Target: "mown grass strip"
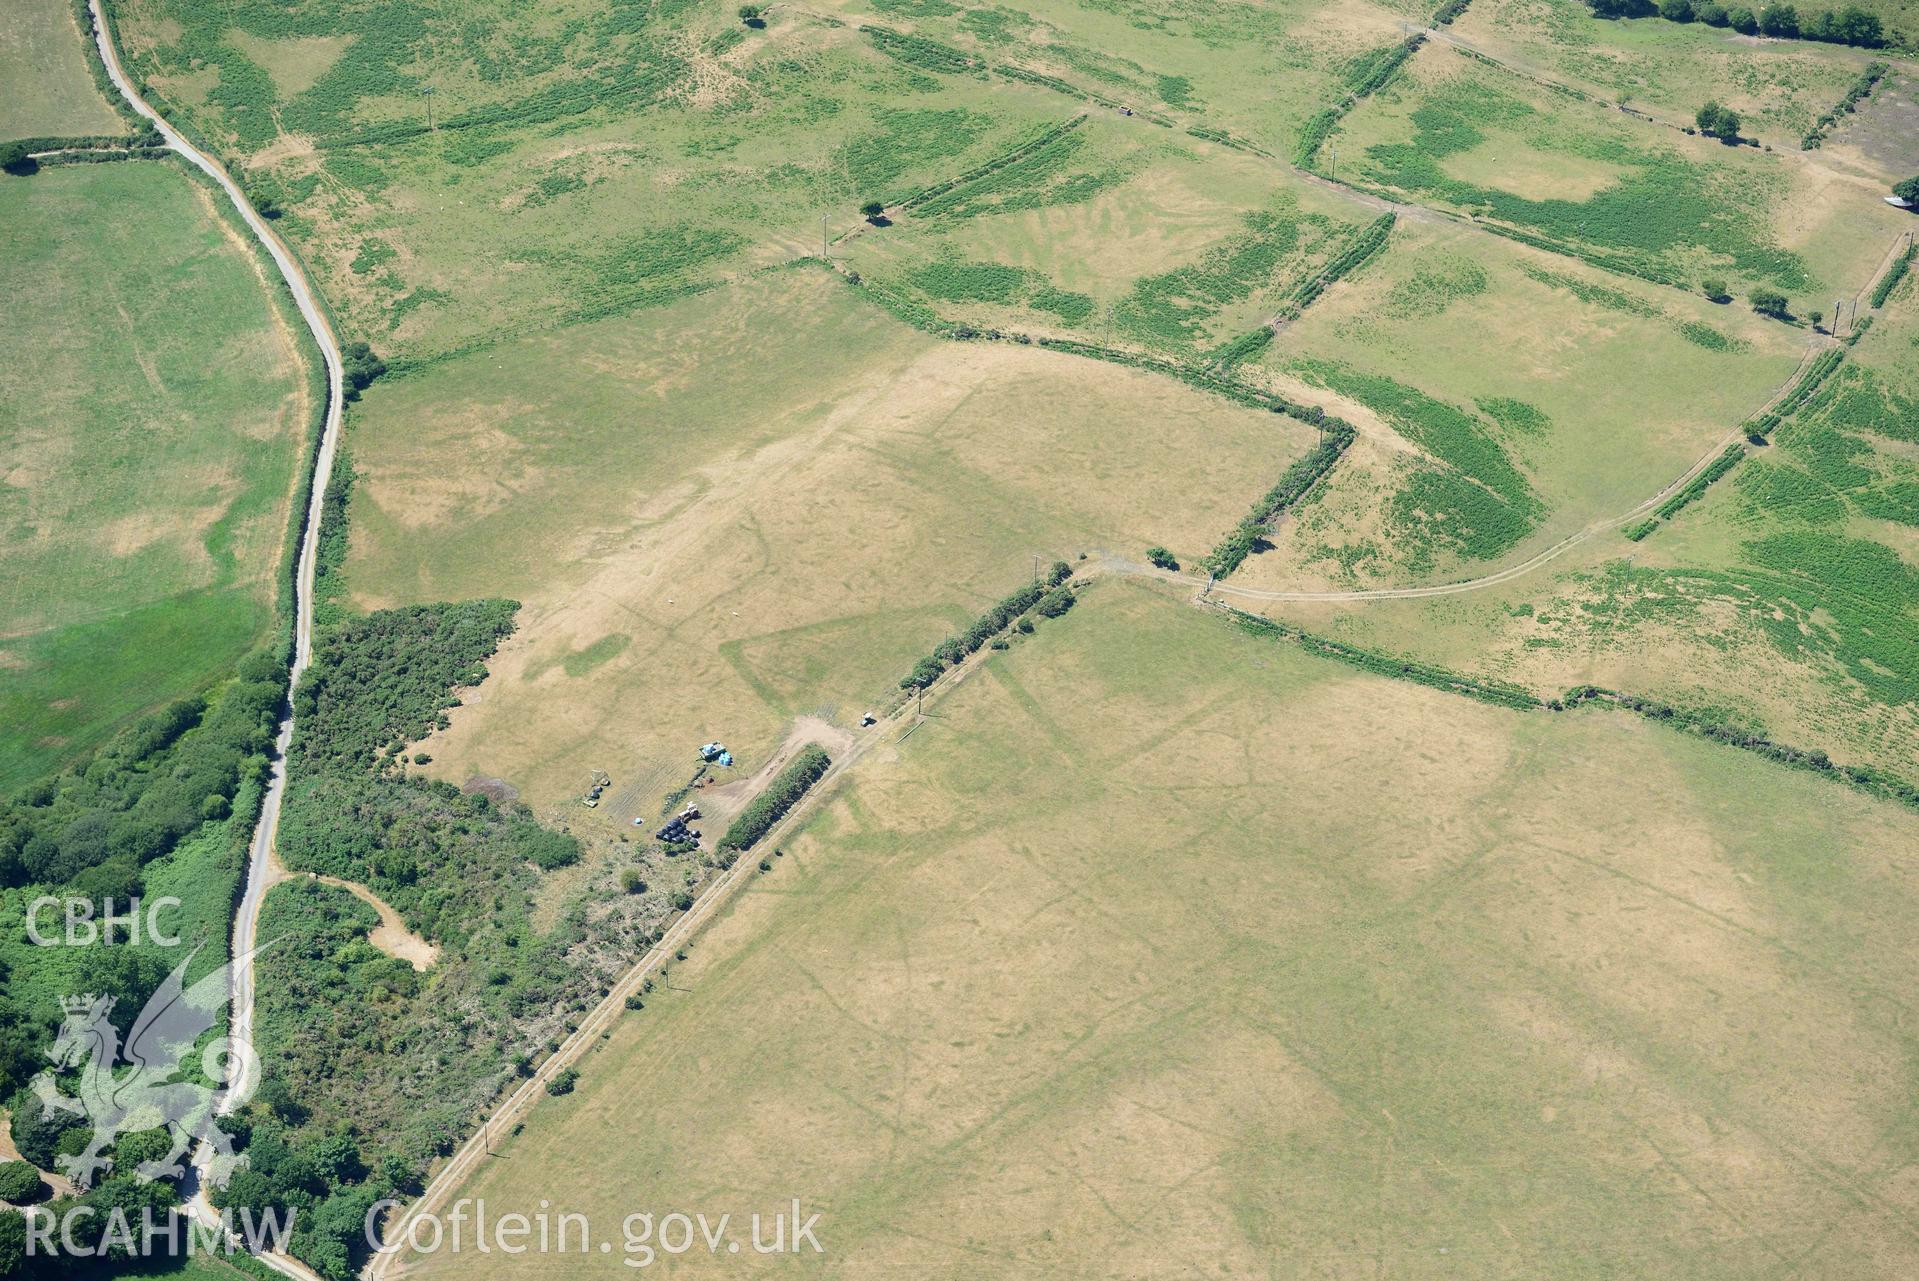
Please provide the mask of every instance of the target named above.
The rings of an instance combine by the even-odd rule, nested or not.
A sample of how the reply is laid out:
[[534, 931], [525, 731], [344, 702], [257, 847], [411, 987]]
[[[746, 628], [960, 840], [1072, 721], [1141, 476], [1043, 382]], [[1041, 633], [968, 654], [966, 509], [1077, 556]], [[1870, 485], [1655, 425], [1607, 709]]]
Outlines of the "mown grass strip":
[[831, 764], [830, 756], [818, 745], [811, 745], [800, 752], [736, 818], [718, 844], [720, 851], [744, 851], [749, 849], [775, 825], [827, 771]]

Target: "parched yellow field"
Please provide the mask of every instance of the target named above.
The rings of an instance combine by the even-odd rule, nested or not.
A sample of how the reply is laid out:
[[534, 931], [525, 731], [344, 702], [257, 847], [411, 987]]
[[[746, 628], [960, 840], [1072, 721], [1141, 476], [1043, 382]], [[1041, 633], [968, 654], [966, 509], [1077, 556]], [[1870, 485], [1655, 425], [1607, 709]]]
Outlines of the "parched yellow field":
[[1160, 542], [1191, 559], [1204, 552], [1311, 441], [1309, 429], [1145, 374], [1017, 344], [938, 343], [902, 326], [826, 272], [810, 267], [619, 321], [522, 341], [374, 388], [348, 441], [359, 473], [346, 582], [363, 606], [500, 594], [523, 600], [520, 628], [491, 665], [494, 674], [431, 743], [435, 771], [462, 783], [474, 772], [509, 779], [542, 804], [576, 795], [594, 767], [613, 773], [622, 808], [576, 819], [618, 827], [686, 778], [697, 744], [720, 738], [752, 769], [802, 713], [847, 725], [884, 702], [916, 659], [1050, 562], [1106, 549], [1134, 557]]
[[1315, 660], [1160, 594], [1115, 580], [958, 687], [913, 738], [863, 759], [814, 823], [583, 1067], [578, 1092], [543, 1104], [465, 1189], [489, 1214], [584, 1212], [609, 1254], [435, 1255], [414, 1276], [465, 1278], [622, 1275], [621, 1219], [633, 1213], [770, 1214], [796, 1198], [820, 1219], [824, 1256], [684, 1255], [672, 1273], [914, 1277], [1247, 1276], [1853, 1277], [1899, 1275], [1915, 1266], [1913, 1044], [1906, 1030], [1919, 817], [1812, 778], [1615, 713], [1516, 714]]

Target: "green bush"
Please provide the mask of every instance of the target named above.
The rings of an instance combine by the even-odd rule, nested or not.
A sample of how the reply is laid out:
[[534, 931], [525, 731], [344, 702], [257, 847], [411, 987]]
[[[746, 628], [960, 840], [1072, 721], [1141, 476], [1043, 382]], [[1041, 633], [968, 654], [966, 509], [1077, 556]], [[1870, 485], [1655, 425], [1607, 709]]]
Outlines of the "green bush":
[[1727, 142], [1738, 141], [1741, 121], [1737, 113], [1715, 101], [1708, 101], [1697, 110], [1696, 122], [1699, 133]]
[[0, 1200], [16, 1206], [34, 1203], [44, 1198], [46, 1189], [35, 1166], [26, 1161], [16, 1160], [0, 1163]]
[[1156, 567], [1167, 570], [1176, 571], [1180, 568], [1179, 562], [1167, 548], [1156, 545], [1147, 549], [1145, 554], [1149, 563]]
[[729, 827], [717, 847], [722, 850], [748, 850], [775, 825], [828, 769], [832, 761], [825, 751], [817, 746], [809, 746], [799, 753], [741, 813]]
[[578, 1070], [568, 1067], [556, 1074], [547, 1084], [545, 1088], [548, 1095], [557, 1097], [571, 1093], [576, 1087], [579, 1076]]
[[15, 176], [29, 176], [37, 171], [38, 165], [30, 153], [28, 141], [22, 140], [14, 140], [0, 144], [0, 169]]
[[1753, 290], [1748, 300], [1754, 312], [1783, 320], [1789, 316], [1789, 300], [1784, 294], [1774, 289], [1762, 287]]

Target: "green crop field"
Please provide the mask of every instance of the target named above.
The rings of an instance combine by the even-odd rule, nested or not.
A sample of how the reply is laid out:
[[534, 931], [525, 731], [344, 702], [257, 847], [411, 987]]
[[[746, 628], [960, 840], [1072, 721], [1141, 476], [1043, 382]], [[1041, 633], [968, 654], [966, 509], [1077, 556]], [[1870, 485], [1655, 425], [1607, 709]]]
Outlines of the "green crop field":
[[0, 28], [0, 81], [7, 89], [0, 101], [0, 139], [115, 134], [123, 131], [122, 122], [96, 88], [84, 54], [83, 36], [70, 0], [22, 0], [10, 6], [4, 28]]
[[[1492, 1275], [1744, 1277], [1807, 1255], [1830, 1277], [1902, 1268], [1915, 1250], [1899, 1209], [1913, 1123], [1912, 1048], [1896, 1017], [1916, 908], [1896, 853], [1919, 839], [1919, 817], [1610, 712], [1521, 715], [1349, 671], [1128, 585], [1101, 584], [1077, 611], [993, 662], [943, 703], [941, 718], [863, 768], [658, 992], [582, 1063], [578, 1089], [540, 1110], [463, 1189], [495, 1214], [578, 1211], [613, 1249], [566, 1256], [568, 1275], [621, 1275], [626, 1214], [773, 1212], [800, 1196], [826, 1253], [764, 1259], [696, 1249], [672, 1261], [675, 1272], [952, 1276], [1186, 1275], [1195, 1256], [1233, 1275]], [[419, 1276], [549, 1276], [557, 1259], [465, 1253], [422, 1258]]]
[[0, 721], [0, 784], [16, 785], [97, 744], [133, 716], [214, 682], [271, 628], [294, 483], [313, 418], [305, 362], [247, 247], [201, 187], [167, 162], [142, 161], [51, 169], [0, 185], [0, 289], [43, 304], [0, 314], [0, 531]]

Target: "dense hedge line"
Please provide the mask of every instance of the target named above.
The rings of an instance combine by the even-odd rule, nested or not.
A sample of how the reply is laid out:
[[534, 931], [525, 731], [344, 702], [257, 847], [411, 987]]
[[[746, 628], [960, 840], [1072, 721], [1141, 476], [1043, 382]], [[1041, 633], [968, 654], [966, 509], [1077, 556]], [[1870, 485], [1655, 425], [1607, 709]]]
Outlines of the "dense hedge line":
[[1762, 734], [1665, 702], [1588, 685], [1575, 686], [1560, 698], [1542, 699], [1518, 684], [1466, 676], [1435, 665], [1403, 660], [1354, 647], [1224, 605], [1227, 615], [1250, 635], [1291, 641], [1311, 652], [1378, 675], [1405, 680], [1513, 710], [1563, 712], [1594, 702], [1615, 706], [1706, 739], [1747, 750], [1784, 765], [1827, 775], [1878, 797], [1919, 809], [1919, 786], [1872, 767], [1835, 764], [1824, 751], [1783, 745]]
[[1822, 353], [1778, 403], [1750, 420], [1746, 425], [1749, 436], [1756, 440], [1762, 440], [1768, 436], [1787, 418], [1798, 412], [1825, 383], [1844, 360], [1844, 351], [1834, 348]]
[[1396, 213], [1388, 212], [1358, 231], [1341, 251], [1319, 272], [1299, 285], [1289, 302], [1288, 314], [1296, 317], [1328, 288], [1369, 261], [1384, 249], [1396, 220]]
[[1380, 50], [1362, 62], [1357, 73], [1348, 80], [1347, 90], [1338, 103], [1317, 113], [1303, 127], [1296, 147], [1294, 161], [1300, 167], [1310, 167], [1322, 146], [1342, 118], [1361, 101], [1385, 85], [1400, 68], [1425, 42], [1426, 36], [1419, 35]]
[[984, 74], [986, 67], [984, 60], [927, 38], [906, 34], [884, 26], [866, 24], [857, 28], [880, 52], [909, 67], [945, 74], [977, 76]]
[[1541, 710], [1547, 704], [1524, 687], [1509, 682], [1485, 680], [1460, 674], [1437, 665], [1392, 657], [1339, 642], [1228, 606], [1222, 607], [1244, 631], [1254, 636], [1292, 641], [1311, 652], [1371, 673], [1406, 680], [1516, 710]]
[[1258, 500], [1250, 512], [1201, 563], [1217, 579], [1233, 573], [1257, 547], [1275, 519], [1303, 496], [1330, 471], [1355, 438], [1355, 431], [1341, 420], [1327, 417], [1321, 441], [1314, 449], [1291, 465], [1276, 485]]
[[1711, 485], [1726, 474], [1746, 456], [1746, 448], [1742, 443], [1733, 442], [1707, 467], [1656, 509], [1658, 518], [1669, 520], [1678, 512], [1702, 496]]
[[1006, 152], [946, 182], [925, 188], [907, 197], [898, 204], [900, 209], [911, 209], [992, 174], [1022, 159], [1081, 126], [1088, 119], [1084, 113], [1058, 125], [1050, 127]]
[[1907, 275], [1918, 245], [1909, 243], [1905, 253], [1897, 258], [1873, 290], [1869, 302], [1870, 308], [1877, 309], [1883, 306], [1893, 291]]
[[1746, 35], [1761, 34], [1775, 38], [1793, 38], [1871, 48], [1881, 47], [1886, 43], [1882, 20], [1852, 4], [1836, 12], [1827, 8], [1802, 23], [1794, 4], [1779, 2], [1758, 6], [1712, 0], [1586, 0], [1594, 16], [1604, 19], [1658, 17], [1680, 23], [1698, 22], [1715, 27], [1729, 27]]
[[1869, 96], [1890, 69], [1885, 62], [1873, 62], [1850, 87], [1839, 103], [1820, 117], [1801, 139], [1801, 150], [1812, 150], [1821, 146], [1828, 131], [1837, 124], [1843, 115], [1853, 113], [1859, 103]]
[[776, 824], [825, 773], [832, 761], [823, 748], [813, 745], [806, 748], [778, 774], [765, 790], [752, 800], [728, 828], [718, 845], [719, 850], [748, 851]]
[[[1070, 565], [1062, 561], [1054, 564], [1045, 576], [1025, 585], [987, 610], [962, 634], [945, 640], [898, 683], [902, 689], [927, 688], [949, 667], [956, 665], [1010, 625], [1017, 617], [1048, 599], [1050, 594], [1060, 592], [1073, 571]], [[1063, 613], [1063, 607], [1053, 612]]]
[[1799, 748], [1776, 742], [1762, 733], [1729, 724], [1671, 704], [1585, 684], [1568, 691], [1563, 700], [1557, 700], [1553, 710], [1589, 702], [1602, 702], [1629, 710], [1653, 720], [1720, 743], [1750, 751], [1780, 764], [1833, 776], [1873, 795], [1919, 809], [1919, 786], [1871, 767], [1836, 765], [1823, 750]]

